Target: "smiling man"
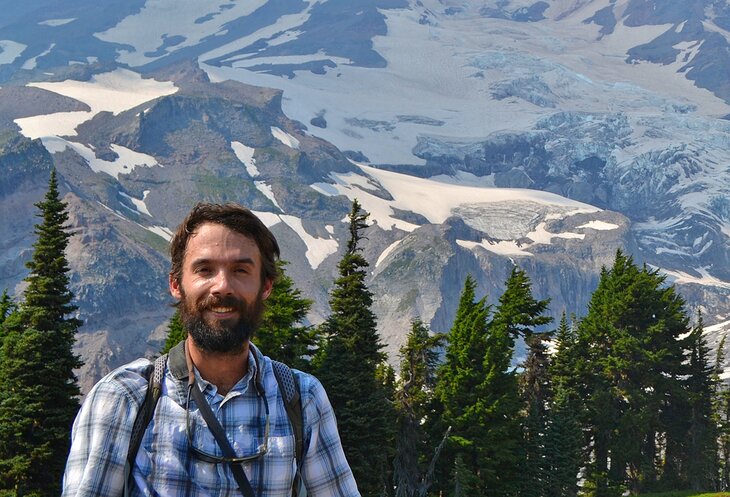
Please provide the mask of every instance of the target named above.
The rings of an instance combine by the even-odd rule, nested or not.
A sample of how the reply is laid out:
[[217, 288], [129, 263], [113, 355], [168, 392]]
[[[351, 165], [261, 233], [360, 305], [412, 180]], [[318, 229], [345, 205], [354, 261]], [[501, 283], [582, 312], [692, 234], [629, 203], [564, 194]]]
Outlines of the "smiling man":
[[[119, 368], [101, 380], [87, 396], [75, 422], [64, 481], [63, 496], [118, 497], [127, 492], [133, 496], [192, 496], [305, 497], [351, 497], [360, 496], [342, 449], [332, 408], [320, 383], [311, 375], [294, 371], [301, 398], [301, 419], [303, 427], [301, 462], [295, 461], [295, 438], [285, 399], [273, 370], [273, 363], [250, 343], [274, 283], [279, 247], [273, 235], [255, 215], [239, 205], [198, 204], [181, 224], [171, 242], [170, 292], [179, 302], [180, 316], [189, 338], [171, 351], [162, 371], [161, 395], [133, 460], [128, 480], [124, 471], [134, 424], [145, 398], [152, 364], [144, 358]], [[295, 485], [298, 473], [304, 486]]]

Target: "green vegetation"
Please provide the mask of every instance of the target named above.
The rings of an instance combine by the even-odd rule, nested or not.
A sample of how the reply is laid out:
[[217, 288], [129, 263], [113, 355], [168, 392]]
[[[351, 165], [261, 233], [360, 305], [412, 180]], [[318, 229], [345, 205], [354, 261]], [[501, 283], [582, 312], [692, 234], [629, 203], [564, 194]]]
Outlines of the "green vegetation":
[[279, 275], [267, 300], [261, 326], [253, 338], [254, 342], [265, 355], [300, 370], [307, 371], [311, 369], [310, 358], [315, 346], [315, 328], [303, 324], [312, 304], [311, 300], [303, 298], [299, 289], [295, 287], [292, 279], [285, 273], [284, 268], [287, 262], [279, 261], [277, 265]]
[[77, 308], [71, 304], [73, 296], [69, 289], [69, 269], [65, 255], [68, 242], [66, 204], [60, 201], [55, 170], [52, 170], [46, 198], [37, 204], [41, 221], [35, 228], [36, 239], [32, 259], [26, 264], [30, 271], [22, 302], [15, 306], [4, 296], [0, 354], [0, 496], [58, 496], [70, 440], [69, 432], [78, 407], [79, 391], [74, 370], [82, 364], [72, 350], [76, 333], [82, 322], [72, 316]]
[[[467, 274], [451, 328], [446, 336], [432, 334], [426, 323], [416, 319], [400, 352], [400, 367], [397, 373], [387, 364], [372, 308], [373, 296], [365, 283], [370, 269], [360, 250], [368, 218], [356, 200], [349, 214], [349, 237], [330, 296], [330, 314], [318, 328], [305, 325], [311, 304], [295, 286], [282, 263], [255, 342], [266, 354], [299, 369], [315, 372], [324, 385], [336, 414], [343, 446], [363, 497], [613, 497], [628, 495], [652, 497], [730, 497], [730, 493], [706, 493], [730, 490], [730, 388], [722, 379], [723, 341], [714, 357], [704, 340], [702, 315], [691, 322], [683, 300], [658, 272], [636, 264], [619, 250], [610, 268], [604, 268], [585, 317], [563, 315], [556, 327], [547, 315], [549, 300], [534, 299], [528, 274], [514, 266], [506, 277], [504, 292], [490, 304], [473, 277]], [[59, 200], [55, 170], [45, 199], [37, 204], [41, 216], [24, 297], [15, 303], [5, 291], [0, 297], [0, 497], [57, 496], [79, 393], [73, 371], [80, 363], [71, 350], [81, 321], [74, 317], [65, 250], [68, 242], [66, 206]], [[177, 313], [171, 318], [165, 351], [186, 336]], [[406, 313], [419, 296], [416, 288], [403, 293], [398, 310]], [[513, 361], [517, 347], [525, 352], [519, 365]]]
[[381, 374], [385, 358], [376, 328], [375, 316], [372, 310], [372, 295], [365, 283], [368, 264], [359, 251], [367, 219], [358, 202], [354, 200], [349, 217], [350, 238], [345, 252], [338, 266], [339, 272], [330, 299], [331, 314], [320, 327], [323, 341], [315, 358], [315, 372], [325, 387], [336, 414], [345, 452], [363, 496], [376, 496], [390, 486], [395, 416], [392, 403], [393, 392], [383, 381], [388, 376]]

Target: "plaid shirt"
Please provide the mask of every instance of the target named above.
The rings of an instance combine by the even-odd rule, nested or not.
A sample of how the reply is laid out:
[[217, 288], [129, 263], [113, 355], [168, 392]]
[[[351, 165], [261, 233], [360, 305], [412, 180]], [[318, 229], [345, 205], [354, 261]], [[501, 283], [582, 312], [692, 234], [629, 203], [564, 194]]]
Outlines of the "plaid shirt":
[[[132, 426], [145, 394], [148, 382], [142, 374], [149, 365], [149, 360], [140, 359], [115, 370], [100, 381], [87, 396], [74, 423], [71, 448], [63, 481], [63, 497], [121, 497], [124, 483], [124, 470]], [[153, 418], [144, 435], [132, 473], [131, 496], [192, 497], [241, 496], [229, 465], [204, 462], [194, 457], [188, 446], [185, 405], [188, 381], [175, 380], [168, 368], [162, 387], [162, 393]], [[298, 373], [302, 400], [304, 431], [304, 456], [301, 468], [302, 477], [310, 497], [358, 497], [359, 493], [342, 448], [332, 407], [320, 382], [310, 374]], [[269, 450], [265, 456], [242, 465], [257, 497], [290, 497], [295, 469], [294, 454], [294, 437], [270, 360], [251, 347], [251, 354], [258, 353], [259, 363], [263, 368], [263, 383], [270, 410]], [[196, 370], [197, 382], [239, 456], [255, 454], [263, 441], [265, 409], [254, 385], [256, 363], [250, 355], [248, 374], [225, 396], [218, 394], [215, 386], [201, 379]], [[191, 435], [195, 447], [209, 454], [223, 455], [192, 399], [190, 403]]]

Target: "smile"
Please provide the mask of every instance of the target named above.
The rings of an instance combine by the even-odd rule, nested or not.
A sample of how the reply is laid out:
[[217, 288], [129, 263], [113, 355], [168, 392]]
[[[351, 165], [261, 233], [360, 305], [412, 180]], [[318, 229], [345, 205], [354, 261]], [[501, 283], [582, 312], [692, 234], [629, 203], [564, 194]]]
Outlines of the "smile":
[[209, 309], [213, 312], [218, 313], [228, 313], [232, 312], [236, 309], [232, 307], [212, 307]]

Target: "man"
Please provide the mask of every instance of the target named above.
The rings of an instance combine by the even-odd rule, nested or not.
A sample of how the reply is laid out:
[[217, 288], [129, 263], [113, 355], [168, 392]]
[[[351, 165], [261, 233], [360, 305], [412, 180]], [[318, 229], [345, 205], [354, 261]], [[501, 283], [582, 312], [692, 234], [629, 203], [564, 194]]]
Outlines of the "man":
[[[249, 341], [262, 316], [264, 301], [272, 291], [279, 249], [273, 234], [249, 210], [236, 205], [198, 204], [181, 224], [171, 242], [170, 292], [179, 302], [180, 317], [189, 336], [178, 353], [187, 369], [183, 374], [170, 367], [175, 350], [170, 353], [155, 413], [145, 432], [131, 472], [129, 491], [131, 496], [240, 496], [248, 485], [257, 497], [291, 497], [296, 466], [294, 460], [294, 437], [269, 357], [263, 356]], [[124, 470], [133, 424], [148, 386], [149, 361], [141, 359], [117, 369], [104, 378], [88, 394], [74, 424], [71, 449], [64, 478], [63, 496], [120, 497], [125, 486]], [[352, 497], [360, 496], [342, 449], [332, 408], [320, 383], [313, 376], [298, 372], [304, 429], [301, 475], [309, 497]], [[231, 447], [227, 452], [210, 428], [219, 422]], [[217, 421], [207, 422], [204, 414], [206, 402]]]

